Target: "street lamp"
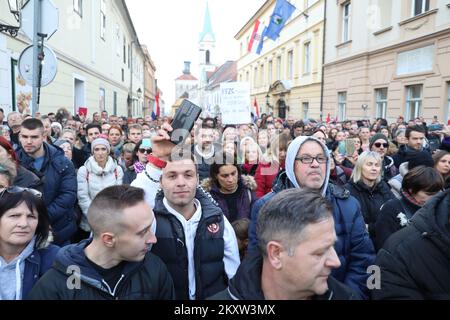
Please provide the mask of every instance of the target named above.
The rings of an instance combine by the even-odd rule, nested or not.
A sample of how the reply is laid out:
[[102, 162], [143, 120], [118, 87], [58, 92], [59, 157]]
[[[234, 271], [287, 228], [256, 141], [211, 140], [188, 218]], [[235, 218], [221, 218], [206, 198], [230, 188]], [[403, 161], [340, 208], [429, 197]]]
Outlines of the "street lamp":
[[[10, 11], [14, 16], [16, 20], [16, 21], [20, 23], [20, 17], [19, 0], [8, 0], [8, 3]], [[20, 26], [14, 26], [2, 24], [0, 24], [0, 32], [8, 32], [12, 37], [16, 37], [20, 28]]]

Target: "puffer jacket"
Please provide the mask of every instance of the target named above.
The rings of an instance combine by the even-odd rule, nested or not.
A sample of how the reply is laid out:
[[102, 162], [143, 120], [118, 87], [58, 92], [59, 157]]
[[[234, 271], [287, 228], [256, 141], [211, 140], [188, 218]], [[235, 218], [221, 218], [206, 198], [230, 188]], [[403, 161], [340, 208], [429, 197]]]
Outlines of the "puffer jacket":
[[70, 160], [66, 158], [62, 149], [44, 143], [45, 156], [41, 171], [35, 170], [33, 166], [34, 159], [26, 154], [23, 149], [18, 150], [17, 154], [21, 162], [22, 166], [36, 174], [43, 182], [43, 199], [47, 208], [54, 237], [54, 243], [58, 245], [67, 243], [77, 230], [76, 217], [74, 210], [77, 197], [77, 180], [74, 166]]
[[91, 240], [86, 240], [75, 245], [66, 246], [59, 251], [53, 266], [38, 282], [29, 294], [29, 300], [171, 300], [175, 298], [173, 283], [165, 265], [157, 256], [148, 252], [143, 261], [135, 262], [126, 262], [122, 271], [122, 275], [114, 287], [109, 287], [101, 276], [87, 260], [84, 249], [89, 245]]
[[201, 185], [205, 190], [205, 191], [209, 192], [214, 199], [219, 205], [225, 215], [231, 224], [234, 220], [237, 220], [245, 218], [250, 219], [251, 213], [251, 209], [253, 205], [257, 199], [255, 192], [256, 188], [256, 183], [255, 179], [251, 176], [242, 175], [238, 183], [238, 188], [237, 192], [239, 192], [237, 206], [238, 211], [234, 219], [230, 219], [231, 217], [228, 206], [223, 194], [216, 185], [213, 185], [212, 180], [209, 178], [202, 181]]
[[112, 157], [109, 157], [107, 162], [105, 168], [101, 168], [96, 161], [92, 155], [78, 171], [77, 175], [78, 193], [78, 202], [83, 214], [80, 226], [83, 230], [88, 231], [90, 230], [87, 224], [87, 219], [86, 217], [89, 206], [99, 192], [110, 186], [121, 185], [123, 180], [123, 170]]
[[381, 283], [381, 290], [372, 290], [372, 298], [377, 299], [397, 299], [420, 300], [428, 299], [433, 300], [450, 300], [450, 209], [450, 190], [440, 193], [434, 197], [415, 213], [409, 225], [391, 236], [377, 255], [376, 263], [381, 269], [380, 279]]
[[380, 207], [388, 201], [395, 198], [394, 194], [391, 191], [387, 183], [382, 180], [371, 188], [361, 181], [357, 182], [351, 181], [344, 186], [350, 193], [354, 197], [358, 200], [361, 206], [361, 211], [370, 234], [372, 240], [375, 241], [376, 236], [375, 231], [375, 224], [379, 215]]
[[[329, 159], [326, 170], [327, 175], [321, 190], [324, 197], [328, 199], [331, 203], [333, 208], [333, 215], [336, 233], [338, 240], [335, 245], [335, 249], [341, 262], [341, 267], [333, 270], [332, 275], [339, 281], [349, 286], [356, 291], [362, 298], [368, 298], [368, 289], [366, 283], [368, 277], [367, 268], [372, 265], [375, 259], [375, 251], [366, 229], [364, 221], [358, 201], [350, 195], [349, 191], [329, 183], [329, 175], [331, 163], [331, 157]], [[318, 140], [312, 137], [298, 137], [289, 145], [286, 161], [286, 172], [281, 173], [274, 184], [273, 191], [257, 201], [253, 207], [251, 215], [251, 222], [249, 228], [249, 250], [257, 247], [258, 243], [256, 228], [257, 217], [263, 205], [271, 199], [274, 195], [283, 190], [290, 188], [299, 187], [295, 177], [294, 166], [296, 156], [303, 143], [310, 140], [317, 142], [322, 146], [325, 155], [328, 155], [328, 148]]]

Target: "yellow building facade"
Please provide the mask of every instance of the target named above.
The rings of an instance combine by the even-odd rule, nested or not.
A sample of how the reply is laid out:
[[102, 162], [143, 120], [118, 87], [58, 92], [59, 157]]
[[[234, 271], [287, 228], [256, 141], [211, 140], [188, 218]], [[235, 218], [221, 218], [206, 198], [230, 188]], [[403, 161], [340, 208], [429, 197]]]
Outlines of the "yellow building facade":
[[292, 115], [295, 119], [320, 118], [323, 45], [324, 17], [324, 0], [303, 0], [289, 1], [297, 8], [282, 30], [279, 38], [275, 41], [265, 37], [262, 51], [259, 55], [247, 52], [248, 44], [251, 37], [256, 19], [268, 26], [270, 22], [270, 17], [274, 10], [277, 0], [267, 0], [235, 36], [240, 45], [240, 53], [238, 63], [238, 81], [250, 83], [252, 106], [256, 100], [261, 113], [272, 114], [277, 117], [286, 118]]

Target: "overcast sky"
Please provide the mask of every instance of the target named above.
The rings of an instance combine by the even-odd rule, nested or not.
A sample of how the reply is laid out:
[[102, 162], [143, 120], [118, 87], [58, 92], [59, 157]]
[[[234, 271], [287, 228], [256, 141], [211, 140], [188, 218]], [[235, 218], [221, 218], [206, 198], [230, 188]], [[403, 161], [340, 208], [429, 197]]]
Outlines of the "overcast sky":
[[[206, 0], [126, 0], [140, 43], [147, 45], [148, 49], [157, 69], [158, 84], [164, 94], [165, 103], [168, 110], [175, 100], [175, 85], [174, 80], [181, 75], [184, 67], [184, 61], [191, 61], [191, 71], [195, 77], [199, 78], [198, 63], [199, 58], [198, 47], [199, 35], [203, 28]], [[211, 59], [219, 66], [228, 60], [237, 60], [239, 53], [239, 45], [234, 38], [235, 35], [263, 4], [266, 0], [208, 0], [213, 30], [216, 38], [216, 56]]]

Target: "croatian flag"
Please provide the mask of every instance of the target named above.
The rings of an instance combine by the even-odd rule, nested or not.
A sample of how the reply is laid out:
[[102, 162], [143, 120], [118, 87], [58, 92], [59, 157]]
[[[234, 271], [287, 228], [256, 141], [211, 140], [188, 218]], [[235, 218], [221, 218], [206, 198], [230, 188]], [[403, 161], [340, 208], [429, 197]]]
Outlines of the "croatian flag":
[[154, 108], [152, 114], [152, 119], [155, 120], [158, 118], [156, 117], [160, 117], [160, 108], [159, 101], [160, 95], [159, 91], [158, 91], [155, 97], [155, 101]]
[[251, 36], [248, 46], [248, 52], [252, 52], [258, 54], [260, 54], [261, 51], [263, 46], [262, 47], [263, 42], [264, 32], [266, 28], [264, 24], [265, 23], [260, 22], [260, 20], [256, 20], [255, 23], [252, 35]]

